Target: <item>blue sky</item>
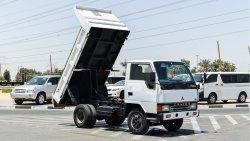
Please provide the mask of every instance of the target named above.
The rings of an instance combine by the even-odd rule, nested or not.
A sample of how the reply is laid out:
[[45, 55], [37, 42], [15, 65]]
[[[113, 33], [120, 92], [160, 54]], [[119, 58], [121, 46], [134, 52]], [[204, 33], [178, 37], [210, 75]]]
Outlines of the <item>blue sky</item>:
[[130, 60], [137, 59], [154, 59], [175, 60], [179, 61], [183, 58], [187, 59], [191, 61], [191, 67], [197, 66], [196, 55], [199, 55], [198, 59], [208, 59], [212, 61], [218, 59], [217, 46], [219, 40], [222, 59], [236, 64], [237, 71], [248, 71], [250, 62], [250, 57], [247, 46], [249, 45], [249, 0], [243, 0], [153, 0], [149, 1], [141, 0], [124, 0], [120, 1], [114, 0], [45, 0], [41, 1], [33, 0], [0, 0], [0, 62], [2, 65], [2, 73], [4, 69], [10, 70], [12, 78], [14, 78], [18, 68], [22, 67], [33, 68], [40, 71], [44, 71], [49, 69], [49, 56], [52, 55], [52, 64], [58, 68], [63, 69], [67, 58], [80, 28], [80, 25], [73, 13], [73, 6], [76, 4], [93, 7], [111, 9], [115, 15], [119, 17], [127, 25], [131, 31], [129, 37], [119, 55], [114, 68], [121, 69], [120, 63], [126, 59]]

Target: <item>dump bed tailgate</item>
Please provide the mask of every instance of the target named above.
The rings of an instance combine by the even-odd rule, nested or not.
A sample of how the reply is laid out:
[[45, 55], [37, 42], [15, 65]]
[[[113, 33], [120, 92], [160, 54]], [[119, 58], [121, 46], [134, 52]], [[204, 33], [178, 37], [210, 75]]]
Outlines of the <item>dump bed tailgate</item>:
[[[72, 49], [65, 66], [64, 71], [56, 89], [55, 93], [53, 94], [54, 104], [59, 104], [61, 100], [65, 97], [64, 95], [68, 90], [68, 86], [79, 82], [77, 85], [72, 85], [72, 92], [77, 86], [77, 93], [86, 91], [93, 91], [95, 90], [84, 89], [84, 87], [91, 87], [90, 84], [86, 84], [86, 82], [80, 82], [82, 79], [86, 79], [90, 76], [95, 72], [95, 80], [91, 79], [91, 84], [93, 80], [97, 82], [94, 82], [99, 85], [104, 85], [107, 78], [119, 53], [121, 48], [129, 33], [129, 31], [125, 24], [120, 21], [111, 11], [107, 10], [103, 10], [78, 6], [77, 5], [74, 9], [76, 15], [81, 24], [81, 28], [79, 32], [78, 36]], [[81, 71], [85, 71], [90, 69], [90, 73], [80, 73]], [[77, 98], [75, 95], [75, 99], [77, 100]], [[76, 96], [80, 94], [75, 94]]]

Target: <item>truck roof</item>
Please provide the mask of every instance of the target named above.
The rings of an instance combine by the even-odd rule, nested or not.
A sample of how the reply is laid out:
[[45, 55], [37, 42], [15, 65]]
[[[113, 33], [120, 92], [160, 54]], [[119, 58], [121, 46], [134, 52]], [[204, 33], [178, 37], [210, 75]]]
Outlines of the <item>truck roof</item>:
[[158, 62], [180, 62], [180, 61], [166, 60], [129, 60], [126, 62], [131, 63], [144, 63], [151, 62], [149, 63]]

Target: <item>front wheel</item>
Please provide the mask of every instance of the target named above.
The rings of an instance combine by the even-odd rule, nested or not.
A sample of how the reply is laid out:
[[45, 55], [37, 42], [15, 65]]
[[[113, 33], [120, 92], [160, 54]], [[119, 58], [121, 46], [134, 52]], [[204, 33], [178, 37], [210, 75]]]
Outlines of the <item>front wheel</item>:
[[147, 132], [149, 128], [149, 124], [146, 120], [144, 113], [143, 111], [142, 113], [142, 111], [138, 109], [135, 109], [131, 111], [130, 112], [128, 116], [128, 124], [130, 131], [134, 134], [142, 135], [146, 133]]
[[168, 131], [175, 131], [181, 128], [181, 127], [183, 123], [183, 118], [181, 119], [176, 119], [163, 121], [162, 124]]
[[36, 104], [40, 105], [44, 104], [45, 100], [45, 94], [43, 93], [39, 93], [37, 96], [36, 100]]

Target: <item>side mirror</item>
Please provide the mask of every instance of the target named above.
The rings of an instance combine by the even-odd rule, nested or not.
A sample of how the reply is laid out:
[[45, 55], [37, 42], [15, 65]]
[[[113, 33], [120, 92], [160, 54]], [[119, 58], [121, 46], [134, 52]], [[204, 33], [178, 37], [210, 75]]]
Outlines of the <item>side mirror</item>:
[[27, 85], [27, 82], [24, 82], [24, 85]]
[[50, 82], [48, 82], [47, 85], [50, 86], [53, 84]]

